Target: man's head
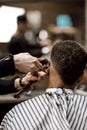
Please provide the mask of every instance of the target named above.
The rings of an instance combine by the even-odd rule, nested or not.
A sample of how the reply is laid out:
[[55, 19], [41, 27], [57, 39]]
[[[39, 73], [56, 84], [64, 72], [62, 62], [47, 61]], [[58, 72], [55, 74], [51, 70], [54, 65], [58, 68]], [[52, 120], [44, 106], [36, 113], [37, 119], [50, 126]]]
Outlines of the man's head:
[[26, 15], [20, 15], [22, 16], [18, 16], [17, 19], [18, 29], [19, 27], [20, 31], [25, 32], [27, 28], [27, 20]]
[[68, 41], [61, 41], [56, 43], [53, 48], [51, 54], [51, 61], [53, 66], [56, 71], [60, 76], [62, 80], [65, 85], [73, 85], [77, 80], [78, 82], [79, 77], [82, 75], [86, 65], [87, 58], [87, 54], [83, 48], [75, 41], [70, 41], [66, 40]]

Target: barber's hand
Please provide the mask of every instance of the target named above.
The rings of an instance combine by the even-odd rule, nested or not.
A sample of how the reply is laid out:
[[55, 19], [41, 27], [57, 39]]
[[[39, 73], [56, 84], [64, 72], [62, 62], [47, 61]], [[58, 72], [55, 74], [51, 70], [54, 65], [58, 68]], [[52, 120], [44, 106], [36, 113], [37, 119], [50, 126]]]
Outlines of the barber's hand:
[[18, 71], [25, 73], [29, 72], [30, 70], [30, 72], [42, 70], [43, 66], [42, 68], [42, 65], [37, 58], [32, 56], [28, 53], [21, 53], [14, 55], [14, 59], [15, 67]]
[[45, 72], [41, 71], [40, 70], [37, 74], [37, 76], [34, 76], [31, 72], [27, 73], [25, 77], [22, 78], [22, 82], [25, 86], [29, 84], [30, 81], [39, 81], [47, 74]]

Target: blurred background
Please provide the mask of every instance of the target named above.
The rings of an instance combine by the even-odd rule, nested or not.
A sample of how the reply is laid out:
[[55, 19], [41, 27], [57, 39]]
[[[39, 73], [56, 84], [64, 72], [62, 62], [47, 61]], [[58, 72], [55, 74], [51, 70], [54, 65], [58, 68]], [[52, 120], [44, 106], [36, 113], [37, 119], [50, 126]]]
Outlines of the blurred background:
[[[27, 51], [34, 56], [39, 57], [45, 55], [47, 55], [50, 51], [54, 41], [57, 39], [58, 40], [67, 40], [65, 39], [74, 40], [72, 39], [79, 41], [86, 49], [87, 37], [87, 29], [86, 31], [87, 25], [86, 21], [87, 13], [87, 1], [85, 0], [0, 0], [0, 58], [4, 57], [5, 56], [9, 53], [13, 53], [13, 54], [21, 52], [21, 51]], [[19, 24], [17, 22], [17, 17], [22, 15], [25, 15], [27, 19], [26, 25], [27, 24], [26, 30], [23, 33], [24, 37], [26, 40], [27, 45], [25, 46], [24, 47], [25, 40], [22, 46], [22, 43], [24, 39], [17, 41], [17, 46], [15, 46], [13, 45], [15, 41], [16, 40], [12, 39], [14, 37], [19, 35], [18, 32], [18, 28]], [[17, 52], [17, 48], [20, 48], [22, 47], [22, 50], [20, 49]], [[19, 43], [21, 41], [21, 45], [19, 46], [18, 47]], [[25, 26], [19, 25], [23, 27]]]

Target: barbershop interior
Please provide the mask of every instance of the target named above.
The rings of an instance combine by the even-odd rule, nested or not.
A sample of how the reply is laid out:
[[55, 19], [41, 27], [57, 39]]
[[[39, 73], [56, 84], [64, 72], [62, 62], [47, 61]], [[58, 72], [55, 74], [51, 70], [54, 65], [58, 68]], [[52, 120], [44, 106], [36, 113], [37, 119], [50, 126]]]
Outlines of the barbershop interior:
[[[49, 77], [50, 73], [49, 69], [51, 62], [51, 51], [56, 42], [67, 41], [75, 41], [79, 42], [86, 52], [87, 50], [87, 0], [0, 0], [0, 60], [3, 64], [0, 65], [1, 69], [2, 69], [4, 65], [3, 74], [0, 74], [0, 84], [0, 92], [0, 123], [1, 123], [6, 113], [10, 111], [14, 106], [23, 102], [31, 99], [40, 95], [44, 94], [46, 90], [49, 85]], [[73, 90], [77, 95], [82, 95], [86, 97], [87, 95], [87, 70], [86, 65], [84, 72], [84, 74], [81, 80], [78, 85], [75, 86]], [[26, 58], [29, 53], [30, 58], [33, 58], [28, 61], [30, 65], [30, 71], [25, 71], [28, 69], [22, 69], [22, 65], [21, 60], [22, 59], [26, 62]], [[12, 58], [14, 60], [19, 55], [19, 59], [20, 65], [16, 67], [16, 61], [13, 61], [9, 62], [10, 64], [14, 64], [15, 68], [15, 73], [14, 71], [14, 67], [12, 68], [7, 62], [7, 64], [6, 68], [3, 61], [3, 60], [7, 61]], [[40, 79], [38, 78], [40, 80], [35, 79], [34, 81], [34, 78], [38, 76], [38, 72], [34, 69], [36, 64], [36, 69], [40, 70], [39, 67], [42, 67], [43, 73], [40, 73]], [[31, 75], [30, 79], [28, 79], [28, 78], [30, 74], [33, 75], [33, 79]], [[9, 126], [8, 129], [0, 129], [1, 130], [10, 130]], [[21, 56], [21, 53], [27, 53], [24, 55]], [[25, 85], [22, 81], [26, 80]], [[26, 129], [22, 129], [24, 130], [28, 130], [26, 126]], [[87, 130], [87, 126], [86, 129], [81, 129], [83, 130]], [[12, 129], [15, 130], [20, 130], [18, 129]], [[10, 66], [7, 68], [8, 64]], [[26, 64], [26, 63], [23, 63], [23, 65]], [[50, 130], [48, 129], [43, 129], [46, 130]], [[44, 74], [45, 72], [45, 76], [43, 76]], [[61, 94], [61, 90], [59, 90], [60, 92]], [[53, 129], [51, 130], [55, 130], [57, 129]], [[35, 60], [37, 61], [32, 61]], [[11, 73], [9, 72], [12, 71]], [[35, 129], [38, 130], [40, 129]], [[78, 129], [73, 129], [76, 130]]]

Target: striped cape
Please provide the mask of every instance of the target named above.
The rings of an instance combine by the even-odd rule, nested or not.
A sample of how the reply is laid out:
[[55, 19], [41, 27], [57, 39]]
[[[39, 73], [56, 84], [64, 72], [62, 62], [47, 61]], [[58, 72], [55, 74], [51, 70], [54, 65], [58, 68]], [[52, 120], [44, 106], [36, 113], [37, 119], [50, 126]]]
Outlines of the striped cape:
[[74, 94], [71, 90], [65, 89], [66, 90], [58, 89], [48, 89], [45, 94], [39, 96], [26, 101], [21, 103], [17, 105], [4, 116], [4, 118], [1, 123], [1, 130], [87, 130], [87, 97], [79, 95]]

